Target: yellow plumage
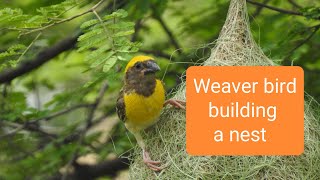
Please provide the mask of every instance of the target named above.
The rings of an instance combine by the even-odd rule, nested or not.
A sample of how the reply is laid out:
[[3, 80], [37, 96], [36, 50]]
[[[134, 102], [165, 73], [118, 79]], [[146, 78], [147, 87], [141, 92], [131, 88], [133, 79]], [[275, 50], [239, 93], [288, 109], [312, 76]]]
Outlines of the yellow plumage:
[[144, 129], [150, 126], [156, 122], [162, 110], [165, 99], [165, 92], [161, 81], [160, 80], [156, 80], [156, 84], [154, 93], [148, 97], [143, 96], [136, 93], [124, 94], [124, 100], [126, 108], [126, 112], [125, 110], [127, 120], [126, 121], [126, 126], [134, 131], [139, 131]]

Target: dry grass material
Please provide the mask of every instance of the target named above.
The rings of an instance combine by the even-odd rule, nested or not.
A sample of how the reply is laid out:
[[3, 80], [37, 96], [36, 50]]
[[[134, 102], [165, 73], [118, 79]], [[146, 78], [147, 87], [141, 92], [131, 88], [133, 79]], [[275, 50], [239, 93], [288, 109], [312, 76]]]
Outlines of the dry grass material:
[[[129, 175], [130, 179], [134, 180], [151, 179], [256, 179], [320, 179], [320, 126], [319, 113], [315, 112], [320, 106], [310, 96], [306, 95], [305, 106], [305, 150], [302, 156], [207, 156], [197, 157], [189, 156], [186, 151], [185, 122], [185, 112], [178, 110], [166, 109], [161, 116], [159, 121], [156, 125], [145, 132], [144, 139], [153, 159], [168, 163], [168, 167], [160, 173], [154, 173], [143, 164], [141, 156], [141, 148], [135, 147], [135, 153], [132, 157], [134, 161], [130, 168]], [[204, 66], [267, 66], [278, 65], [266, 56], [265, 56], [260, 47], [255, 43], [250, 30], [245, 0], [231, 0], [228, 15], [219, 37], [215, 44], [210, 57], [205, 61]], [[183, 83], [177, 90], [175, 94], [175, 99], [185, 100], [185, 86]]]

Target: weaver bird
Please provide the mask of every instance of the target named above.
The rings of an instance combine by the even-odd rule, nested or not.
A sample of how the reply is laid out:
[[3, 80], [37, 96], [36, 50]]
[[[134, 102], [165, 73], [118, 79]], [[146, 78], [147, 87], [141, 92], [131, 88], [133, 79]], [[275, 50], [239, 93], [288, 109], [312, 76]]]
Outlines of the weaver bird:
[[124, 85], [120, 92], [116, 105], [118, 117], [124, 122], [126, 127], [135, 137], [139, 146], [142, 148], [143, 154], [143, 162], [151, 169], [155, 171], [160, 171], [165, 167], [160, 167], [161, 162], [151, 160], [150, 155], [147, 150], [144, 142], [140, 133], [142, 131], [157, 122], [159, 116], [164, 106], [170, 104], [175, 107], [185, 109], [185, 107], [181, 105], [184, 102], [172, 99], [165, 101], [165, 91], [161, 80], [156, 79], [155, 73], [161, 69], [156, 63], [153, 58], [146, 56], [137, 56], [130, 60], [125, 69]]

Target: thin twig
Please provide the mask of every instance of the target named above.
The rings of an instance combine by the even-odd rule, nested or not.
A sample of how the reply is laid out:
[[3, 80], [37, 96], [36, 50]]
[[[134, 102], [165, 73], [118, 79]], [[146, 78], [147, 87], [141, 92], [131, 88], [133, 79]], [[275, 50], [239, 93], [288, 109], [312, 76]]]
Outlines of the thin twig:
[[163, 29], [166, 33], [170, 40], [172, 44], [176, 49], [179, 54], [182, 54], [182, 49], [175, 37], [171, 31], [162, 18], [158, 13], [157, 15], [156, 8], [152, 6], [153, 11], [154, 15], [153, 14], [154, 19], [155, 19], [159, 22]]
[[[78, 104], [80, 105], [76, 105], [69, 108], [52, 114], [48, 116], [43, 117], [28, 121], [24, 124], [22, 125], [16, 124], [17, 126], [17, 128], [4, 135], [0, 136], [0, 140], [1, 139], [5, 137], [11, 136], [24, 129], [29, 130], [36, 131], [46, 135], [49, 137], [54, 137], [55, 135], [50, 134], [38, 128], [33, 127], [35, 126], [29, 126], [36, 123], [41, 120], [48, 120], [46, 121], [53, 119], [57, 117], [65, 114], [80, 108], [83, 108], [92, 106], [92, 104]], [[8, 123], [5, 121], [3, 121], [3, 123]], [[11, 124], [6, 124], [9, 125]], [[12, 124], [11, 125], [12, 127]]]
[[35, 100], [35, 106], [39, 111], [41, 108], [41, 101], [39, 89], [38, 85], [35, 81], [37, 74], [36, 72], [32, 77], [32, 81], [31, 82], [32, 88], [34, 92]]
[[292, 15], [303, 16], [303, 14], [299, 12], [292, 11], [279, 8], [271, 6], [261, 3], [250, 0], [246, 0], [248, 3], [259, 6], [273, 10], [281, 13], [288, 14]]
[[[115, 41], [113, 37], [112, 40], [112, 50], [115, 51]], [[113, 10], [115, 13], [116, 9], [116, 0], [113, 0]], [[113, 23], [115, 26], [116, 22], [116, 19], [114, 15], [113, 19]], [[112, 29], [112, 35], [116, 34], [115, 33], [115, 29]]]
[[312, 29], [314, 29], [312, 33], [306, 38], [296, 45], [288, 54], [284, 59], [283, 62], [283, 64], [288, 64], [289, 59], [293, 53], [303, 45], [309, 41], [316, 33], [320, 28], [320, 24], [318, 24], [318, 25], [310, 27]]
[[35, 150], [33, 150], [30, 152], [25, 153], [22, 155], [17, 156], [13, 157], [10, 159], [2, 161], [0, 161], [0, 163], [14, 163], [22, 160], [28, 157], [34, 157], [34, 155], [37, 151], [38, 152], [44, 148], [45, 147], [40, 147]]
[[1, 99], [0, 104], [0, 109], [1, 107], [0, 113], [2, 113], [5, 108], [6, 103], [5, 100], [7, 96], [8, 92], [8, 86], [10, 85], [9, 83], [5, 83], [2, 87], [3, 87], [1, 94], [0, 101]]
[[[76, 43], [78, 38], [82, 33], [77, 33], [77, 35], [72, 37], [65, 38], [65, 39], [59, 42], [50, 48], [44, 49], [38, 53], [34, 59], [29, 59], [20, 63], [16, 68], [4, 70], [5, 71], [0, 72], [0, 84], [5, 83], [9, 83], [14, 79], [20, 76], [24, 75], [46, 63], [61, 53], [71, 49], [75, 46]], [[127, 2], [128, 1], [120, 1], [116, 8], [120, 8], [124, 6]], [[100, 4], [99, 3], [94, 7], [91, 9], [96, 9]], [[111, 8], [109, 4], [106, 8]]]
[[293, 0], [289, 0], [287, 1], [295, 7], [299, 9], [301, 9], [303, 7], [299, 5]]
[[157, 16], [156, 18], [161, 25], [168, 36], [171, 42], [178, 51], [179, 54], [182, 54], [181, 46], [180, 46], [175, 37], [168, 27], [160, 16]]
[[91, 11], [93, 12], [103, 27], [106, 33], [108, 32], [106, 26], [104, 24], [102, 19], [95, 10]]
[[42, 32], [40, 32], [29, 45], [22, 54], [21, 54], [17, 60], [19, 63], [20, 60], [32, 46], [37, 39], [41, 36]]
[[112, 108], [112, 109], [105, 113], [101, 116], [97, 118], [92, 121], [92, 126], [93, 126], [98, 124], [107, 118], [112, 115], [116, 112], [116, 108]]
[[[74, 131], [73, 133], [65, 137], [60, 141], [56, 141], [55, 144], [55, 145], [59, 146], [71, 143], [76, 141], [79, 140], [82, 131]], [[97, 118], [92, 121], [92, 125], [91, 127], [96, 125], [98, 124], [114, 113], [115, 113], [115, 109], [113, 109], [108, 112], [100, 117]], [[35, 150], [31, 152], [26, 155], [16, 158], [12, 159], [13, 162], [16, 161], [26, 158], [43, 149], [48, 144], [52, 142], [53, 141], [49, 141], [45, 144], [39, 147]], [[55, 139], [59, 136], [56, 134], [50, 134], [40, 129], [37, 129], [38, 132], [47, 136], [51, 139]], [[17, 128], [22, 127], [19, 124], [10, 122], [6, 122], [5, 121], [6, 125], [11, 126]], [[88, 145], [90, 144], [86, 144], [84, 145]]]
[[138, 36], [140, 29], [141, 31], [142, 25], [142, 19], [140, 19], [136, 21], [134, 28], [134, 33], [131, 38], [132, 43], [133, 42], [137, 41]]
[[20, 125], [22, 126], [18, 127], [15, 129], [5, 134], [0, 136], [0, 139], [4, 139], [2, 138], [8, 137], [14, 135], [18, 132], [22, 130], [25, 126], [24, 125]]
[[[86, 133], [92, 125], [93, 117], [94, 119], [94, 114], [98, 106], [102, 100], [105, 92], [106, 91], [108, 87], [108, 83], [106, 82], [105, 82], [100, 89], [99, 93], [95, 101], [91, 106], [89, 109], [88, 115], [86, 119], [86, 124], [85, 128], [81, 131], [79, 141], [78, 139], [77, 147], [68, 163], [67, 162], [66, 168], [68, 168], [73, 164], [74, 164], [78, 156], [80, 150], [80, 146], [83, 145], [85, 138]], [[67, 173], [65, 173], [62, 178], [62, 180], [66, 180], [67, 176]]]
[[23, 126], [25, 126], [24, 129], [27, 130], [34, 132], [40, 133], [40, 134], [50, 138], [52, 140], [57, 138], [58, 136], [59, 135], [49, 133], [41, 129], [39, 125], [37, 124], [39, 123], [27, 123]]
[[155, 55], [154, 56], [165, 58], [168, 59], [171, 59], [172, 58], [170, 54], [167, 54], [159, 50], [146, 50], [140, 49], [139, 51], [143, 53]]
[[77, 41], [77, 39], [80, 34], [77, 34], [77, 35], [73, 37], [69, 37], [57, 43], [51, 47], [44, 49], [38, 53], [34, 59], [30, 59], [22, 61], [17, 67], [11, 69], [3, 70], [0, 74], [0, 84], [5, 83], [9, 83], [15, 78], [30, 72], [31, 71], [37, 68], [46, 63], [61, 53], [68, 50], [72, 49]]
[[[108, 30], [104, 23], [102, 19], [99, 15], [94, 9], [93, 12], [95, 16], [96, 16], [103, 28], [106, 34], [109, 34]], [[112, 44], [112, 50], [114, 50], [114, 42], [113, 38], [110, 38], [109, 35], [107, 39], [109, 39], [111, 44]], [[114, 30], [113, 33], [111, 34], [114, 34]]]
[[62, 20], [60, 21], [54, 22], [45, 26], [44, 26], [40, 28], [34, 29], [25, 33], [20, 34], [22, 35], [25, 35], [35, 32], [44, 30], [55, 25], [57, 25], [65, 22], [70, 21], [77, 18], [89, 13], [93, 12], [94, 10], [102, 4], [104, 0], [101, 0], [91, 8], [88, 10], [79, 14], [73, 16]]
[[88, 128], [92, 125], [92, 121], [93, 119], [94, 113], [96, 109], [100, 103], [104, 95], [104, 94], [108, 87], [108, 83], [106, 82], [105, 82], [100, 89], [99, 93], [95, 101], [92, 105], [89, 111], [89, 112], [86, 122], [87, 122], [86, 126], [86, 130], [88, 130]]
[[35, 132], [37, 132], [50, 138], [50, 139], [54, 139], [57, 138], [57, 135], [48, 133], [41, 129], [35, 123], [27, 122], [23, 123], [25, 124], [20, 124], [12, 122], [2, 121], [3, 124], [8, 126], [15, 127], [15, 129], [11, 131], [10, 132], [0, 136], [0, 139], [11, 136], [15, 135], [17, 133], [22, 130], [27, 130]]
[[[250, 21], [251, 21], [259, 15], [262, 11], [264, 7], [262, 6], [258, 6], [255, 11], [252, 15], [251, 17], [250, 15]], [[261, 3], [266, 4], [271, 0], [265, 0]]]
[[93, 104], [80, 104], [73, 106], [64, 110], [54, 113], [48, 116], [43, 117], [28, 121], [31, 123], [34, 123], [41, 120], [47, 120], [47, 121], [57, 117], [65, 114], [80, 108], [84, 108], [89, 107]]
[[[69, 11], [80, 5], [86, 1], [87, 0], [83, 0], [79, 2], [74, 4], [73, 6], [60, 13], [60, 14], [53, 18], [58, 18]], [[62, 19], [61, 17], [60, 19]]]

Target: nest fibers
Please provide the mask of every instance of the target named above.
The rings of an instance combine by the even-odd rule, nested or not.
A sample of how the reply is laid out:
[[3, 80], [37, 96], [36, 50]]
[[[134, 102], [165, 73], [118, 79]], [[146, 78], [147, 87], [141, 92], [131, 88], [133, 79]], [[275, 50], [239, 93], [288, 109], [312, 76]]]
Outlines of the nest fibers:
[[[177, 110], [168, 110], [163, 113], [158, 123], [153, 127], [145, 132], [144, 137], [148, 149], [152, 155], [152, 158], [170, 164], [167, 168], [159, 173], [154, 173], [143, 164], [141, 157], [141, 149], [136, 146], [133, 158], [133, 163], [130, 167], [129, 175], [131, 179], [204, 179], [297, 179], [320, 179], [320, 127], [319, 114], [312, 111], [320, 106], [307, 95], [305, 103], [305, 110], [304, 119], [305, 125], [305, 150], [302, 156], [211, 156], [194, 157], [190, 156], [186, 153], [185, 138], [185, 113]], [[245, 0], [231, 0], [230, 6], [227, 19], [209, 59], [205, 61], [204, 66], [245, 66], [260, 65], [267, 66], [276, 65], [273, 61], [266, 57], [262, 51], [253, 39], [250, 30]], [[185, 100], [185, 85], [182, 85], [176, 92], [175, 98]]]

